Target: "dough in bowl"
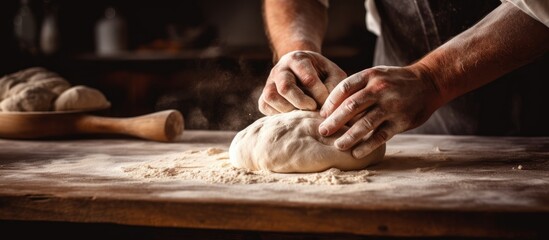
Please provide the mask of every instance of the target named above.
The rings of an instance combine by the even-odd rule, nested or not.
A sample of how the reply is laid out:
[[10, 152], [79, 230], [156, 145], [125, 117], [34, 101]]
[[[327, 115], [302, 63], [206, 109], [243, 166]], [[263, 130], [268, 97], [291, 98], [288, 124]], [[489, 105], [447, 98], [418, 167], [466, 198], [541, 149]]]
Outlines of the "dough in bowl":
[[59, 95], [55, 102], [55, 111], [87, 110], [96, 110], [105, 108], [110, 107], [110, 103], [102, 93], [96, 89], [84, 86], [75, 86], [70, 88]]
[[35, 67], [26, 69], [20, 71], [0, 78], [0, 111], [7, 112], [22, 112], [45, 111], [50, 111], [53, 109], [54, 99], [62, 92], [69, 88], [70, 84], [64, 79], [55, 73], [40, 67]]
[[335, 140], [348, 130], [348, 127], [344, 127], [334, 134], [328, 137], [321, 136], [318, 132], [318, 126], [324, 120], [317, 112], [296, 110], [291, 112], [268, 116], [259, 119], [237, 134], [231, 143], [229, 151], [230, 161], [233, 166], [253, 170], [266, 170], [281, 173], [296, 173], [319, 172], [331, 168], [337, 168], [341, 170], [360, 170], [383, 159], [385, 152], [385, 143], [369, 155], [358, 160], [352, 156], [351, 151], [340, 151], [334, 145]]
[[0, 102], [0, 110], [6, 112], [20, 112], [43, 111], [49, 111], [56, 96], [55, 94], [48, 90], [44, 88], [34, 86], [30, 86], [24, 88], [16, 94], [12, 96], [7, 98]]

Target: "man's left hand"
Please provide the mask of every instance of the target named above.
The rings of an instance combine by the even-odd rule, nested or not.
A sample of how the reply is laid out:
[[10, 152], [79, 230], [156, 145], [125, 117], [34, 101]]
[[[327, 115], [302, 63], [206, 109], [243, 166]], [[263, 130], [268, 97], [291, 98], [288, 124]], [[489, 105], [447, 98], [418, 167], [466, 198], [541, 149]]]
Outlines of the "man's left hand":
[[339, 150], [348, 150], [354, 146], [352, 153], [355, 158], [362, 158], [398, 133], [414, 128], [425, 122], [437, 108], [443, 104], [437, 87], [427, 73], [429, 71], [422, 71], [416, 67], [393, 67], [379, 66], [364, 70], [349, 77], [340, 82], [330, 94], [321, 109], [320, 114], [326, 118], [319, 127], [319, 133], [324, 136], [329, 136], [346, 124], [351, 127], [346, 133], [336, 140], [335, 145]]

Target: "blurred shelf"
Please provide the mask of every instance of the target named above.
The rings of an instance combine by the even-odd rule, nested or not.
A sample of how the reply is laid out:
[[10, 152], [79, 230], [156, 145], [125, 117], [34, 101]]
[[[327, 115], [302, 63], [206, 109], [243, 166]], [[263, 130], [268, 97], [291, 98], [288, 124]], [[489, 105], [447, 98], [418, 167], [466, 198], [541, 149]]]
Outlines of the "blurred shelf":
[[[95, 53], [88, 53], [76, 55], [73, 60], [86, 61], [104, 61], [108, 62], [125, 61], [166, 61], [215, 59], [224, 58], [234, 58], [250, 60], [266, 60], [271, 61], [272, 57], [271, 51], [266, 47], [212, 47], [204, 49], [186, 49], [179, 52], [175, 52], [146, 50], [133, 51], [114, 55], [99, 55]], [[329, 58], [347, 59], [351, 59], [360, 55], [360, 49], [352, 47], [338, 46], [326, 46], [323, 51], [325, 56]]]
[[223, 56], [222, 50], [219, 48], [208, 48], [206, 49], [190, 49], [177, 52], [160, 51], [148, 50], [143, 50], [130, 52], [126, 52], [118, 54], [110, 55], [101, 55], [94, 53], [88, 53], [77, 55], [73, 58], [76, 60], [85, 61], [149, 61], [184, 60], [207, 59], [211, 59], [218, 58]]

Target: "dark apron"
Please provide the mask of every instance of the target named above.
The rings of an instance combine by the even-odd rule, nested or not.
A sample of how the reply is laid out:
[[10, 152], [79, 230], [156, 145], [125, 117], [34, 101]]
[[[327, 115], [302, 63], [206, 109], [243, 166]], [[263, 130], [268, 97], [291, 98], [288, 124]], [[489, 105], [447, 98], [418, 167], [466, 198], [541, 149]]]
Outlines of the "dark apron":
[[[472, 135], [519, 135], [530, 136], [549, 135], [549, 54], [545, 54], [543, 57], [478, 89], [459, 97], [437, 110], [426, 123], [415, 129], [410, 130], [405, 133]], [[489, 1], [469, 0], [417, 0], [411, 1], [375, 0], [381, 20], [381, 36], [377, 41], [373, 65], [405, 66], [416, 61], [448, 40], [476, 23], [502, 3], [498, 0]]]

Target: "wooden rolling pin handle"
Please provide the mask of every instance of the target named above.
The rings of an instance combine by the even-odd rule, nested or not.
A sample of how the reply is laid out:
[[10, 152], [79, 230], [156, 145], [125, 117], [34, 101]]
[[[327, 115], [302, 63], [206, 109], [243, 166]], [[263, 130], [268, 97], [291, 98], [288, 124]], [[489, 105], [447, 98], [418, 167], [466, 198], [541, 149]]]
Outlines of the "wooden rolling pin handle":
[[176, 110], [166, 110], [163, 111], [136, 117], [124, 118], [114, 118], [85, 115], [78, 119], [76, 123], [77, 131], [81, 133], [98, 133], [119, 134], [128, 135], [145, 139], [157, 141], [168, 142], [175, 141], [182, 135], [184, 127], [184, 120], [182, 114]]

